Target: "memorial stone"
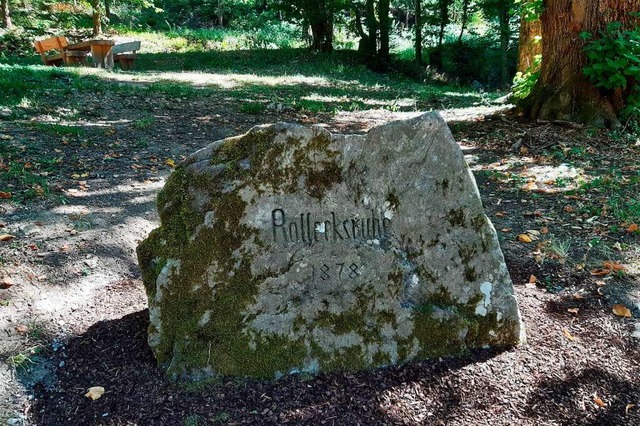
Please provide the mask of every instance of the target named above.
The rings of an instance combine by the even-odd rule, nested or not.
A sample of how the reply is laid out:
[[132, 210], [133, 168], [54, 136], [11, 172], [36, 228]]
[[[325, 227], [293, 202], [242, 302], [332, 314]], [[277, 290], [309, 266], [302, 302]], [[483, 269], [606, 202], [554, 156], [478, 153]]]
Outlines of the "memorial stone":
[[462, 353], [472, 348], [512, 346], [523, 342], [524, 332], [512, 285], [494, 229], [484, 212], [475, 181], [445, 122], [435, 113], [374, 128], [365, 135], [337, 135], [322, 129], [282, 123], [256, 127], [244, 135], [218, 141], [197, 152], [178, 165], [157, 198], [161, 224], [137, 249], [148, 299], [150, 320], [148, 340], [160, 366], [173, 378], [196, 380], [215, 375], [272, 378], [291, 373], [366, 369]]

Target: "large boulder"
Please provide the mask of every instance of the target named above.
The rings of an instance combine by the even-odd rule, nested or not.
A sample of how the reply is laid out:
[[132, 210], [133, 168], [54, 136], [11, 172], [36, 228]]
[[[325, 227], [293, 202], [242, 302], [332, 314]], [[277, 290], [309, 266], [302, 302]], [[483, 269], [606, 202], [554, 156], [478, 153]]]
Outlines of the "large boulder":
[[494, 228], [485, 215], [475, 181], [445, 122], [436, 114], [426, 114], [410, 120], [393, 122], [373, 129], [366, 135], [337, 135], [322, 129], [283, 123], [256, 127], [244, 135], [218, 141], [195, 153], [177, 166], [158, 198], [161, 225], [137, 249], [149, 303], [150, 324], [148, 340], [160, 366], [173, 378], [198, 379], [214, 374], [274, 378], [288, 373], [365, 369], [466, 352], [470, 348], [511, 346], [523, 342], [524, 332], [512, 286]]

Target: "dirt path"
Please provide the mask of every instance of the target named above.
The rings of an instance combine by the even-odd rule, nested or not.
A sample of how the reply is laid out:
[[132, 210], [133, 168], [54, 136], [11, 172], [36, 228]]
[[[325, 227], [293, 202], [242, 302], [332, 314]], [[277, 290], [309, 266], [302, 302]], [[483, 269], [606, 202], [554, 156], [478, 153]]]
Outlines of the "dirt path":
[[[514, 237], [525, 230], [557, 225], [557, 236], [592, 231], [586, 226], [579, 230], [564, 225], [562, 214], [568, 201], [560, 194], [554, 199], [522, 199], [522, 193], [482, 172], [505, 157], [523, 129], [513, 123], [473, 123], [484, 111], [450, 111], [444, 115], [452, 122], [464, 119], [471, 123], [455, 130], [476, 172], [486, 208], [497, 229], [504, 233], [503, 247], [529, 330], [529, 345], [504, 353], [480, 352], [461, 359], [429, 362], [369, 373], [321, 376], [313, 379], [289, 378], [274, 384], [246, 382], [217, 383], [204, 391], [185, 389], [166, 383], [155, 368], [145, 340], [146, 304], [135, 257], [135, 247], [158, 223], [154, 199], [171, 170], [171, 163], [219, 138], [248, 130], [252, 125], [281, 120], [326, 124], [331, 131], [363, 132], [371, 126], [404, 115], [382, 111], [309, 117], [296, 113], [227, 116], [224, 105], [212, 100], [127, 99], [112, 103], [99, 99], [86, 102], [76, 123], [83, 131], [71, 135], [32, 127], [28, 122], [0, 122], [0, 135], [13, 142], [36, 141], [39, 148], [62, 160], [50, 180], [60, 202], [32, 201], [23, 206], [8, 201], [0, 204], [0, 231], [15, 237], [0, 244], [1, 278], [12, 284], [0, 292], [0, 356], [0, 419], [11, 424], [123, 424], [308, 423], [345, 424], [513, 424], [640, 424], [640, 375], [638, 341], [640, 326], [635, 318], [621, 319], [611, 314], [610, 306], [625, 302], [638, 317], [640, 306], [632, 253], [626, 252], [628, 273], [623, 279], [605, 277], [608, 285], [601, 286], [585, 272], [550, 257], [545, 264], [537, 262], [534, 247], [517, 242]], [[94, 404], [82, 395], [89, 386], [105, 386], [107, 394]], [[620, 235], [626, 246], [638, 247], [638, 236]], [[525, 285], [535, 274], [538, 280]], [[567, 134], [560, 128], [554, 136]]]

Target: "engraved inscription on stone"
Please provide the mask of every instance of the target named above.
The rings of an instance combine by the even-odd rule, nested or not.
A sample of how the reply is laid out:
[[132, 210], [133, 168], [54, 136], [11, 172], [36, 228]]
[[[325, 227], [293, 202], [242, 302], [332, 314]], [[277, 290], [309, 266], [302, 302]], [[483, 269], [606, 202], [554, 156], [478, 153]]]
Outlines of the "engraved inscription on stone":
[[364, 217], [346, 217], [337, 216], [335, 212], [331, 212], [326, 218], [308, 212], [297, 214], [286, 213], [284, 209], [278, 208], [271, 211], [271, 222], [273, 241], [287, 243], [303, 243], [332, 242], [348, 240], [369, 240], [378, 239], [388, 236], [391, 229], [391, 219], [386, 217], [381, 213], [376, 213], [373, 209]]

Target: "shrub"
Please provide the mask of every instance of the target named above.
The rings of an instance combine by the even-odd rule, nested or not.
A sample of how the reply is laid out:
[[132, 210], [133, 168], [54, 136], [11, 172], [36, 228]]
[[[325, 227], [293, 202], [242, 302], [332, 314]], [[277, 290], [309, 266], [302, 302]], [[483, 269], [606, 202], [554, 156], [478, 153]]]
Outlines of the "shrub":
[[622, 111], [623, 117], [640, 117], [640, 28], [636, 27], [628, 30], [623, 29], [622, 23], [616, 21], [609, 23], [604, 31], [600, 31], [599, 37], [595, 39], [591, 33], [585, 32], [581, 33], [581, 37], [585, 40], [589, 40], [585, 47], [588, 62], [583, 71], [586, 76], [598, 87], [612, 91], [621, 90], [626, 98], [626, 108]]

